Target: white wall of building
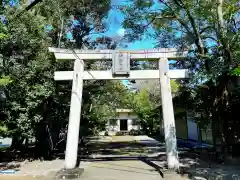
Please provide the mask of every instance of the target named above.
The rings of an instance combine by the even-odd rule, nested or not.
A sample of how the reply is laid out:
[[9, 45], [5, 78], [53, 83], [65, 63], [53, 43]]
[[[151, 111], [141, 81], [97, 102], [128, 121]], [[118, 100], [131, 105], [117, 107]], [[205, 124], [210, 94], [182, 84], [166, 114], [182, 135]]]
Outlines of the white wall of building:
[[[190, 113], [188, 113], [187, 120], [188, 121], [180, 119], [175, 119], [177, 135], [178, 138], [188, 139], [190, 140], [199, 141], [200, 139], [200, 134], [199, 136], [200, 131], [198, 126], [196, 122], [195, 122], [192, 114]], [[161, 135], [165, 136], [164, 135], [164, 126], [163, 122], [162, 122], [160, 130]], [[181, 131], [181, 135], [183, 135], [184, 131], [186, 132], [186, 137], [178, 136], [178, 131]]]
[[199, 139], [199, 129], [197, 123], [192, 120], [188, 120], [187, 122], [188, 130], [188, 139], [198, 141]]
[[[106, 130], [108, 133], [108, 135], [116, 135], [116, 133], [120, 131], [120, 121], [122, 120], [126, 120], [127, 122], [127, 131], [131, 131], [132, 129], [136, 130], [140, 130], [140, 124], [137, 124], [133, 121], [139, 121], [138, 117], [131, 112], [130, 110], [126, 110], [122, 109], [123, 110], [118, 110], [118, 116], [114, 118], [116, 120], [114, 124], [110, 122], [114, 120], [109, 120], [106, 125]], [[101, 134], [103, 134], [102, 132]]]

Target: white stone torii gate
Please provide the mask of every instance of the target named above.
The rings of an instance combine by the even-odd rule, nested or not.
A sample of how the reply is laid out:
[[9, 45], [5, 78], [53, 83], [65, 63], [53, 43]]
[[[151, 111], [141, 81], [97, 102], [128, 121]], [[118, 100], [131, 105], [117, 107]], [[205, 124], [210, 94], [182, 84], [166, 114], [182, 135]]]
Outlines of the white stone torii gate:
[[[187, 69], [177, 70], [169, 70], [168, 59], [170, 60], [184, 58], [188, 52], [179, 53], [175, 48], [167, 48], [151, 50], [133, 51], [98, 50], [70, 50], [50, 47], [49, 51], [54, 53], [56, 59], [63, 60], [74, 60], [74, 71], [59, 71], [55, 72], [54, 77], [55, 80], [72, 80], [72, 90], [71, 99], [69, 120], [65, 160], [64, 168], [69, 170], [76, 168], [78, 148], [81, 111], [82, 98], [83, 80], [94, 80], [133, 79], [160, 79], [161, 95], [165, 137], [168, 168], [178, 168], [179, 166], [176, 137], [176, 132], [174, 115], [170, 82], [170, 78], [176, 79], [179, 78], [185, 78], [189, 75]], [[127, 66], [129, 72], [120, 72], [120, 75], [114, 76], [112, 71], [84, 71], [84, 60], [91, 60], [109, 60], [113, 59], [113, 64], [120, 60], [124, 62], [119, 64], [115, 67], [119, 71], [125, 71]], [[159, 70], [130, 70], [130, 59], [144, 60], [159, 60]], [[118, 57], [116, 58], [116, 53]], [[123, 59], [119, 58], [121, 56]]]

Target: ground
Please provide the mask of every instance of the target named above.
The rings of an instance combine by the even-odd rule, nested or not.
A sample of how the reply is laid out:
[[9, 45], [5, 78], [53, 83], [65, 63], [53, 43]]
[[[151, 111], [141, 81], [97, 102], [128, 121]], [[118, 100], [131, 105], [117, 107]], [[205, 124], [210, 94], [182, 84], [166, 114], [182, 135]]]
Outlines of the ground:
[[[146, 136], [117, 136], [115, 137], [92, 137], [88, 146], [88, 153], [81, 156], [80, 168], [84, 168], [84, 172], [81, 176], [80, 180], [114, 180], [131, 179], [144, 180], [148, 179], [155, 180], [163, 179], [170, 180], [182, 180], [191, 179], [188, 172], [183, 175], [168, 171], [164, 168], [166, 164], [166, 158], [164, 154], [165, 149], [164, 144]], [[24, 162], [17, 173], [9, 175], [0, 175], [0, 180], [32, 180], [36, 179], [43, 180], [52, 180], [57, 171], [63, 167], [64, 159], [56, 159], [52, 161], [42, 161]], [[193, 165], [198, 162], [195, 156], [191, 156], [191, 154], [187, 153], [182, 149], [178, 149], [181, 150], [179, 154], [181, 166], [187, 166], [189, 172], [192, 169], [188, 167], [193, 167], [194, 172], [201, 173], [203, 175], [217, 168], [213, 165], [212, 168], [206, 168], [207, 162], [203, 168], [203, 163]], [[222, 170], [222, 173], [228, 173], [229, 169]], [[230, 177], [239, 175], [233, 173]]]

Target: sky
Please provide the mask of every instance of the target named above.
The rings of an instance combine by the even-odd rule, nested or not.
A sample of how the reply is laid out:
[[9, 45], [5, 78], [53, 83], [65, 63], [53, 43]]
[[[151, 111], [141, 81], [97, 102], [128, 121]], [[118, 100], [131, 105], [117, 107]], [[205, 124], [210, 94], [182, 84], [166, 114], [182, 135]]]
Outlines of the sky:
[[[123, 36], [125, 31], [121, 26], [122, 23], [124, 19], [124, 16], [119, 9], [120, 5], [124, 5], [128, 6], [129, 4], [127, 0], [112, 0], [111, 5], [112, 8], [111, 9], [108, 16], [107, 22], [109, 22], [109, 29], [105, 34], [108, 36], [118, 36], [122, 37]], [[133, 50], [142, 49], [152, 49], [155, 47], [156, 41], [153, 39], [147, 38], [149, 39], [144, 39], [141, 41], [136, 41], [133, 43], [129, 43], [127, 49]]]

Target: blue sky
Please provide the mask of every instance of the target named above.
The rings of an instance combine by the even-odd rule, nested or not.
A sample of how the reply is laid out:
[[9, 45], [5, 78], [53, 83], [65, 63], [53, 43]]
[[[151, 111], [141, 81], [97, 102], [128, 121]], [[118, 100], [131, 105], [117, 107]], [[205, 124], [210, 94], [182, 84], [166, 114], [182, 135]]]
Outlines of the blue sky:
[[[109, 13], [108, 17], [107, 22], [109, 22], [109, 30], [104, 34], [111, 37], [112, 36], [123, 36], [124, 34], [124, 30], [121, 26], [122, 23], [124, 19], [124, 16], [119, 9], [119, 6], [122, 5], [128, 6], [129, 4], [127, 0], [112, 0], [111, 4], [112, 8]], [[145, 38], [141, 41], [136, 41], [133, 43], [129, 43], [127, 49], [135, 50], [138, 49], [153, 49], [155, 46], [156, 42], [154, 39], [146, 38], [148, 39]]]

